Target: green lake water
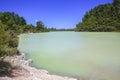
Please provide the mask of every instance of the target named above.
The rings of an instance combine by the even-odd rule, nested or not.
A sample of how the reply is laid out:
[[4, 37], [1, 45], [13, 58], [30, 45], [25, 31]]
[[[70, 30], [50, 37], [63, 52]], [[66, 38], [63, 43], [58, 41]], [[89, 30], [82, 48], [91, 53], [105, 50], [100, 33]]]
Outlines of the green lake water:
[[32, 66], [34, 66], [38, 68], [42, 68], [49, 71], [50, 73], [55, 74], [71, 76], [78, 77], [84, 77], [91, 78], [91, 77], [95, 79], [97, 78], [100, 80], [120, 80], [120, 33], [114, 32], [50, 32], [46, 33], [37, 33], [25, 34], [21, 34], [19, 37], [19, 44], [18, 49], [22, 52], [28, 53], [27, 54], [28, 58], [30, 58], [34, 61], [33, 62]]

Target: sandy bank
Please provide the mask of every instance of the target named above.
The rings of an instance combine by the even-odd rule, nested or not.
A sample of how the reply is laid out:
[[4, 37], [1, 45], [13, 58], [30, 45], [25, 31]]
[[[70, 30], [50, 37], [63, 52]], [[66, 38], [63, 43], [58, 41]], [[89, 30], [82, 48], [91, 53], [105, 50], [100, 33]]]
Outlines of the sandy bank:
[[21, 55], [10, 56], [12, 57], [7, 57], [6, 56], [5, 61], [9, 61], [12, 65], [13, 67], [17, 67], [16, 68], [12, 70], [11, 75], [12, 76], [4, 76], [0, 77], [0, 80], [77, 80], [77, 79], [65, 77], [60, 76], [56, 75], [52, 75], [48, 73], [48, 71], [40, 69], [37, 69], [33, 67], [32, 67], [28, 65], [33, 61], [30, 59], [25, 59], [25, 54], [23, 53], [19, 54]]

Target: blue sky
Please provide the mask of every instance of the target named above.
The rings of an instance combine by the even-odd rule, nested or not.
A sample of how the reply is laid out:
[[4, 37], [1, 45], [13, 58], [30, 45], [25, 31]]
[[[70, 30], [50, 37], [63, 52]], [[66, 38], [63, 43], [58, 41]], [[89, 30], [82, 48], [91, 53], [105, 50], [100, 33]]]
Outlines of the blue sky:
[[93, 8], [98, 5], [107, 3], [111, 3], [114, 1], [112, 0], [0, 0], [0, 12], [6, 12], [6, 11], [18, 13], [19, 15], [24, 17], [27, 21], [28, 24], [32, 24], [35, 25], [38, 20], [42, 21], [47, 27], [64, 28], [74, 28], [77, 23], [81, 21], [86, 11], [91, 10], [89, 9]]

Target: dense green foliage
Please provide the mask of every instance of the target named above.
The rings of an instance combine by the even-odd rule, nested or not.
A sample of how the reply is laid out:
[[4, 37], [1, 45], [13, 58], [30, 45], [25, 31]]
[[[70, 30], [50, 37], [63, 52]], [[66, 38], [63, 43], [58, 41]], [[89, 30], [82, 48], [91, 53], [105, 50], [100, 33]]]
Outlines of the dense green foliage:
[[12, 13], [10, 12], [0, 12], [0, 59], [7, 55], [12, 55], [18, 52], [17, 49], [18, 44], [18, 40], [17, 35], [21, 33], [37, 32], [44, 32], [49, 31], [43, 24], [41, 21], [38, 21], [37, 24], [36, 22], [37, 26], [33, 26], [31, 23], [30, 25], [26, 24], [26, 20], [22, 17], [17, 14], [16, 15], [13, 11]]
[[48, 28], [50, 32], [51, 31], [74, 31], [74, 28], [68, 29], [60, 29], [52, 28]]
[[50, 30], [46, 28], [48, 27], [45, 27], [43, 23], [41, 21], [37, 21], [36, 26], [37, 24], [36, 29], [37, 27], [37, 31], [46, 32], [48, 32]]
[[54, 31], [74, 31], [74, 29], [70, 28], [72, 29], [57, 29]]
[[6, 27], [5, 29], [6, 25], [5, 25], [0, 22], [0, 57], [3, 57], [5, 55], [11, 55], [17, 53], [17, 47], [18, 41], [15, 33], [10, 30], [5, 31]]
[[84, 16], [82, 20], [82, 22], [81, 22], [76, 25], [76, 31], [120, 31], [120, 0], [114, 0], [113, 4], [108, 4], [100, 5], [96, 7], [95, 8], [90, 10], [91, 11], [86, 12], [86, 14]]

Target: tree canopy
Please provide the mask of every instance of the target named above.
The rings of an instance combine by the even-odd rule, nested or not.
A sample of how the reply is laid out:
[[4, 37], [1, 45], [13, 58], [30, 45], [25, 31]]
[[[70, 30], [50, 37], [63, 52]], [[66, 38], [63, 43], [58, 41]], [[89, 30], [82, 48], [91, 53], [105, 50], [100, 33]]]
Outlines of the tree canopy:
[[21, 33], [37, 32], [44, 32], [49, 31], [43, 24], [41, 21], [39, 21], [35, 24], [37, 24], [37, 26], [33, 26], [32, 24], [27, 24], [25, 19], [23, 18], [25, 17], [19, 16], [20, 15], [13, 13], [15, 12], [0, 12], [0, 58], [5, 56], [8, 55], [12, 55], [17, 53], [18, 52], [17, 48], [18, 44], [18, 39], [17, 35]]
[[81, 23], [80, 21], [76, 26], [76, 31], [120, 31], [120, 0], [114, 0], [112, 4], [107, 4], [96, 6], [96, 7], [92, 9], [87, 12], [86, 13], [83, 18]]

